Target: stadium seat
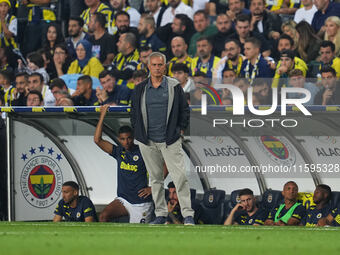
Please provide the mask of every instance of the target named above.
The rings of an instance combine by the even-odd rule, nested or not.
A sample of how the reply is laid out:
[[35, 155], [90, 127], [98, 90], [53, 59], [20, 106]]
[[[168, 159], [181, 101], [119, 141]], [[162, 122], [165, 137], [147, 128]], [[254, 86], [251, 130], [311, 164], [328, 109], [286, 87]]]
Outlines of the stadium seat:
[[241, 189], [237, 190], [234, 190], [231, 194], [231, 199], [230, 199], [232, 207], [233, 207], [238, 203], [240, 202], [239, 193], [241, 190]]
[[190, 189], [191, 199], [191, 201], [194, 201], [196, 198], [196, 190], [194, 189]]
[[331, 197], [331, 202], [330, 200], [331, 206], [331, 208], [340, 208], [340, 192], [338, 191], [333, 191]]
[[205, 224], [223, 224], [225, 212], [225, 191], [221, 190], [209, 190], [204, 193], [203, 202], [202, 200], [200, 204], [201, 206], [201, 211], [200, 222], [204, 223]]
[[225, 205], [225, 218], [229, 215], [233, 207], [232, 208], [232, 204], [231, 200], [226, 199], [224, 203]]
[[231, 195], [230, 196], [230, 200], [226, 200], [225, 203], [225, 216], [227, 217], [230, 213], [231, 211], [234, 207], [239, 201], [239, 198], [238, 193], [239, 193], [241, 189], [237, 190], [232, 191]]
[[282, 191], [269, 189], [265, 191], [262, 196], [261, 207], [266, 210], [269, 211], [271, 211], [274, 207], [282, 202], [283, 202], [283, 200]]

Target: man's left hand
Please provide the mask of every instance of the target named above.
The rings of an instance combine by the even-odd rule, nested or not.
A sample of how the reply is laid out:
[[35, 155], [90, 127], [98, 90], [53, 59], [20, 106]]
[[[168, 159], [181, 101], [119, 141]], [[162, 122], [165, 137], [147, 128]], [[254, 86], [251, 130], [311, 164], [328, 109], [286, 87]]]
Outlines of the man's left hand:
[[151, 195], [151, 187], [148, 187], [144, 188], [138, 191], [138, 196], [142, 198], [146, 198]]

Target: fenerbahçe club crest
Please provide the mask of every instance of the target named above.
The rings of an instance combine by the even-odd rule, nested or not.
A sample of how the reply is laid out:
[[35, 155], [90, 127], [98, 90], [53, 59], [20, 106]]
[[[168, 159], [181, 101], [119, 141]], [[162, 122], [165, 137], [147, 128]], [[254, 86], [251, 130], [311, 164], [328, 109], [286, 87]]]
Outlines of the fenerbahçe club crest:
[[273, 135], [263, 135], [258, 138], [257, 142], [262, 150], [270, 159], [278, 164], [288, 166], [294, 165], [296, 160], [296, 156], [292, 147], [287, 139], [283, 137], [278, 138]]
[[52, 205], [57, 201], [61, 194], [63, 179], [61, 168], [57, 163], [64, 159], [61, 154], [56, 153], [52, 147], [50, 148], [42, 146], [36, 147], [31, 147], [29, 151], [22, 153], [21, 158], [25, 163], [21, 173], [20, 182], [21, 192], [28, 203], [33, 206], [39, 208], [46, 208]]

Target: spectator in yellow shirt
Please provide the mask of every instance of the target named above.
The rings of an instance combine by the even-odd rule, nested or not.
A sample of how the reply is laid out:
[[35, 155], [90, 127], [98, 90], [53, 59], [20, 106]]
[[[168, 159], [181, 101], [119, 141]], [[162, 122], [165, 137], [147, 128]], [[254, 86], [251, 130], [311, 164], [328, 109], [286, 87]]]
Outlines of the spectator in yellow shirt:
[[89, 76], [98, 78], [99, 77], [99, 73], [104, 70], [104, 68], [101, 63], [96, 57], [92, 57], [92, 47], [91, 43], [86, 40], [82, 40], [77, 43], [76, 50], [77, 59], [72, 62], [69, 68], [67, 73], [70, 74], [80, 74], [89, 75]]

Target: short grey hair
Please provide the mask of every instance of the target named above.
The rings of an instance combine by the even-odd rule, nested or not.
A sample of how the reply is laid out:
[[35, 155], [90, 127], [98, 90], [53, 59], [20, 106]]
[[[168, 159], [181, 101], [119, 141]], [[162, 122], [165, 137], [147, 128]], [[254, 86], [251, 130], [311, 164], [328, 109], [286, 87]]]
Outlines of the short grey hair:
[[148, 64], [150, 64], [151, 58], [160, 57], [163, 59], [165, 65], [166, 63], [166, 56], [163, 54], [159, 52], [153, 52], [149, 55], [148, 60]]

